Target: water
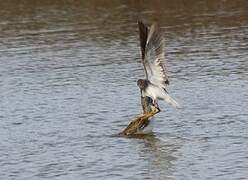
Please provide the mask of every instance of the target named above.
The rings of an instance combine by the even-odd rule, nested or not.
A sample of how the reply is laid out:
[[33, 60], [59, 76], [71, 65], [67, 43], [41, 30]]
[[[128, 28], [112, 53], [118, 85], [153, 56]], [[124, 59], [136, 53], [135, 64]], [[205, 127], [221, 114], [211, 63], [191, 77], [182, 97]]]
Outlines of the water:
[[[248, 113], [247, 109], [248, 101], [248, 3], [244, 1], [156, 1], [143, 3], [138, 1], [40, 1], [15, 1], [1, 2], [0, 19], [0, 151], [0, 179], [8, 180], [19, 179], [169, 179], [247, 179], [248, 161]], [[119, 132], [136, 116], [141, 112], [139, 93], [135, 80], [144, 76], [140, 61], [137, 21], [140, 17], [147, 22], [158, 21], [166, 39], [166, 55], [170, 72], [171, 84], [169, 90], [172, 96], [180, 102], [182, 109], [176, 110], [160, 101], [161, 111], [154, 120], [154, 135], [139, 138], [120, 138], [111, 136]]]

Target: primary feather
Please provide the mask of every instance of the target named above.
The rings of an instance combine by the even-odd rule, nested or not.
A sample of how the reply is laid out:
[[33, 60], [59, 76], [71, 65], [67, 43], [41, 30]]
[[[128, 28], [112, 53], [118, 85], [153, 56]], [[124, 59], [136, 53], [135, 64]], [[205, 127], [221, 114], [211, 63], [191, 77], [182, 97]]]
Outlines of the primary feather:
[[156, 85], [162, 88], [166, 88], [167, 87], [165, 86], [169, 84], [168, 73], [167, 68], [165, 67], [163, 63], [165, 62], [164, 45], [164, 40], [162, 35], [158, 28], [157, 24], [153, 24], [149, 32], [146, 45], [144, 59], [144, 68], [146, 69], [147, 73], [147, 78], [151, 83]]

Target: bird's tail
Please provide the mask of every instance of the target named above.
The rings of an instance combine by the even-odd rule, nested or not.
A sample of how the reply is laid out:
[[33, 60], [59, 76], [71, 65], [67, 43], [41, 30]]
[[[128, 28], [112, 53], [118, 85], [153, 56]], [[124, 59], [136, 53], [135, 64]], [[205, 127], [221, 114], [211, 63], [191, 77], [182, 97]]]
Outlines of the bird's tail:
[[177, 100], [175, 100], [170, 96], [168, 96], [170, 95], [166, 93], [164, 96], [164, 100], [168, 103], [172, 105], [173, 107], [178, 108], [179, 108], [179, 104], [175, 101]]

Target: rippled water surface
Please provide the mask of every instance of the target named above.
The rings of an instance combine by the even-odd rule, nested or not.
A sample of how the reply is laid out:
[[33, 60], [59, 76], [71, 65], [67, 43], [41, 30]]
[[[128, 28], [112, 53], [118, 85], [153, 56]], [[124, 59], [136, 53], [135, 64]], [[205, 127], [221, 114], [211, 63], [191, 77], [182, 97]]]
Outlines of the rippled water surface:
[[[128, 1], [47, 1], [1, 1], [0, 21], [0, 179], [8, 180], [19, 179], [140, 179], [240, 179], [247, 179], [248, 175], [248, 15], [248, 1], [195, 1], [191, 0], [187, 1]], [[166, 58], [168, 62], [171, 84], [168, 92], [181, 103], [181, 108], [177, 110], [160, 101], [161, 113], [155, 116], [153, 135], [137, 138], [123, 138], [110, 136], [119, 132], [136, 116], [141, 113], [139, 91], [136, 85], [136, 79], [144, 77], [140, 57], [137, 22], [138, 19], [143, 19], [148, 23], [155, 21], [159, 23], [166, 39]]]

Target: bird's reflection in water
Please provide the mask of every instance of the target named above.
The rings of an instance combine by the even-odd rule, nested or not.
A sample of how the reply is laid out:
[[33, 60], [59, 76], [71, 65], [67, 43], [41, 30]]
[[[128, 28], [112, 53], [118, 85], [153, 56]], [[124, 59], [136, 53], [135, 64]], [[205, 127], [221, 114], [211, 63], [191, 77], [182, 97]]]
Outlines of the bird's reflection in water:
[[145, 140], [143, 146], [140, 146], [140, 157], [146, 161], [147, 161], [147, 166], [142, 173], [144, 178], [145, 177], [148, 179], [170, 179], [170, 177], [172, 177], [174, 170], [175, 166], [175, 162], [177, 159], [177, 152], [180, 147], [180, 142], [179, 142], [173, 138], [163, 138], [159, 137], [153, 133], [152, 134], [146, 135], [137, 135], [130, 137], [132, 138], [136, 138]]

